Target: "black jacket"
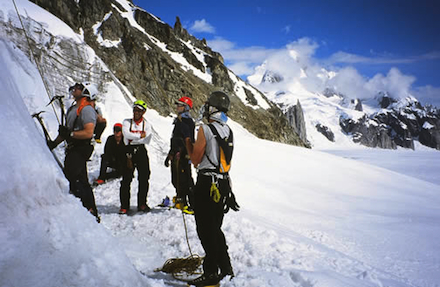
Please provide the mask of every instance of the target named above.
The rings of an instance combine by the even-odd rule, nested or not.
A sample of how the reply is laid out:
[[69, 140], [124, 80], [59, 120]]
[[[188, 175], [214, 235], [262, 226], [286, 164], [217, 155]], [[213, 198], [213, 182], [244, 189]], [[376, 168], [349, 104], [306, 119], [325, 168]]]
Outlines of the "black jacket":
[[193, 119], [189, 118], [176, 118], [174, 121], [174, 128], [172, 133], [171, 142], [171, 147], [170, 154], [175, 155], [178, 151], [182, 154], [186, 154], [186, 147], [184, 138], [189, 136], [192, 142], [194, 142], [194, 133], [195, 125]]
[[115, 164], [117, 168], [124, 166], [126, 163], [126, 156], [125, 147], [123, 139], [120, 140], [122, 141], [118, 144], [117, 145], [115, 137], [116, 136], [112, 135], [107, 138], [104, 149], [104, 153], [108, 160], [109, 161]]

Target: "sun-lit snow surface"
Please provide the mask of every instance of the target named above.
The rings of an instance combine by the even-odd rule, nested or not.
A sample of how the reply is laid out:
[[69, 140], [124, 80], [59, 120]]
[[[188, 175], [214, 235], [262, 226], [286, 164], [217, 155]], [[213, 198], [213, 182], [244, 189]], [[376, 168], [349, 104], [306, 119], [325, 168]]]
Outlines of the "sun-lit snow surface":
[[[235, 193], [242, 208], [239, 213], [231, 212], [225, 216], [224, 228], [236, 277], [231, 281], [224, 281], [222, 286], [435, 286], [440, 280], [440, 244], [438, 240], [440, 213], [439, 152], [428, 149], [413, 151], [383, 151], [368, 149], [332, 151], [344, 157], [257, 139], [237, 124], [229, 121], [235, 135], [236, 146], [231, 174]], [[183, 286], [166, 275], [152, 271], [170, 258], [189, 255], [181, 213], [176, 210], [153, 209], [151, 213], [129, 217], [119, 215], [119, 180], [111, 181], [95, 189], [96, 201], [103, 221], [99, 226], [75, 198], [68, 194], [67, 182], [46, 147], [38, 125], [27, 115], [43, 110], [52, 135], [56, 134], [57, 124], [53, 110], [46, 106], [48, 99], [36, 68], [18, 49], [4, 41], [0, 41], [0, 83], [2, 87], [0, 111], [0, 121], [5, 124], [0, 156], [3, 163], [0, 174], [0, 286]], [[152, 172], [148, 202], [153, 208], [165, 197], [174, 195], [168, 170], [163, 164], [172, 128], [172, 117], [162, 117], [151, 109], [145, 114], [156, 133], [148, 147]], [[110, 127], [130, 115], [132, 110], [115, 84], [108, 82], [106, 94], [102, 95], [99, 102]], [[192, 252], [203, 255], [192, 216], [185, 216]], [[97, 177], [103, 145], [96, 145], [89, 167], [90, 180]], [[136, 179], [132, 185], [132, 207], [136, 208]], [[422, 175], [413, 170], [419, 165], [424, 167]], [[365, 164], [355, 160], [365, 161], [394, 171]], [[107, 128], [102, 141], [112, 132]], [[62, 153], [62, 145], [56, 151]]]

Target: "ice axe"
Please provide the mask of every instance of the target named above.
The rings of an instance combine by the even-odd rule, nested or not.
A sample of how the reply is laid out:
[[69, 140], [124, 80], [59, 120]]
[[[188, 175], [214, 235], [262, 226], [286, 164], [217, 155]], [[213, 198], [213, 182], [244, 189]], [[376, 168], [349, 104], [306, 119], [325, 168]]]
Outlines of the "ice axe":
[[46, 140], [47, 141], [51, 141], [51, 139], [46, 127], [41, 116], [39, 115], [42, 113], [44, 113], [44, 111], [40, 111], [40, 112], [32, 114], [32, 117], [37, 119], [41, 126], [43, 130]]
[[65, 121], [65, 115], [63, 99], [65, 97], [60, 95], [55, 95], [51, 100], [46, 106], [47, 106], [51, 105], [54, 101], [58, 100], [59, 104], [60, 104], [61, 114], [61, 125], [64, 125]]
[[[46, 140], [46, 142], [52, 141], [47, 129], [41, 116], [39, 115], [42, 113], [44, 113], [44, 111], [40, 111], [40, 112], [32, 114], [32, 117], [37, 119], [41, 126], [43, 130]], [[59, 165], [62, 170], [64, 169], [63, 165], [54, 152], [54, 151], [51, 150], [51, 152], [58, 165]]]

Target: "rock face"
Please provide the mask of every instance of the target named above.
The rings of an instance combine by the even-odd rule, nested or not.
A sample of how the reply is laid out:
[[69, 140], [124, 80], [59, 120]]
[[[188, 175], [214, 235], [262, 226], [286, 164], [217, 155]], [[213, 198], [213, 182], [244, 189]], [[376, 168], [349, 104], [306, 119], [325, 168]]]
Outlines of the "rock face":
[[332, 133], [331, 129], [326, 126], [325, 126], [320, 123], [319, 124], [315, 124], [317, 125], [315, 126], [318, 131], [326, 137], [329, 141], [333, 142], [335, 141], [335, 137], [333, 131]]
[[[105, 88], [105, 82], [113, 81], [124, 91], [125, 87], [135, 98], [145, 100], [149, 106], [165, 116], [174, 111], [174, 100], [183, 96], [192, 97], [194, 104], [194, 116], [213, 90], [223, 90], [231, 96], [232, 107], [229, 116], [257, 136], [261, 138], [302, 146], [307, 145], [291, 128], [287, 119], [276, 105], [269, 102], [263, 94], [242, 87], [247, 85], [242, 81], [234, 78], [225, 65], [222, 56], [206, 45], [206, 40], [200, 40], [189, 34], [182, 26], [178, 17], [173, 28], [153, 15], [137, 7], [130, 2], [125, 3], [114, 0], [98, 0], [76, 1], [54, 0], [30, 0], [63, 21], [79, 34], [83, 35], [86, 46], [61, 38], [57, 38], [45, 32], [44, 27], [38, 23], [29, 26], [40, 31], [33, 31], [31, 42], [47, 77], [49, 86], [54, 87], [56, 92], [65, 93], [65, 88], [73, 81], [91, 80], [99, 83], [101, 90]], [[6, 27], [0, 33], [8, 38], [26, 53], [30, 55], [23, 33], [19, 28], [10, 27], [0, 19], [0, 25]], [[240, 99], [237, 95], [239, 89], [247, 96], [245, 100]], [[99, 59], [90, 59], [90, 46]], [[188, 64], [187, 66], [176, 60], [176, 55]], [[198, 74], [209, 75], [209, 80], [201, 78]], [[133, 15], [136, 23], [130, 22], [128, 15]], [[261, 101], [267, 102], [264, 109], [261, 105]], [[243, 83], [238, 86], [237, 81]]]
[[394, 149], [398, 146], [406, 148], [414, 149], [414, 140], [418, 139], [421, 144], [440, 150], [440, 110], [430, 107], [422, 107], [420, 103], [412, 98], [408, 98], [400, 102], [387, 96], [378, 99], [380, 105], [383, 109], [381, 111], [368, 116], [366, 114], [359, 119], [353, 119], [347, 116], [341, 116], [340, 121], [340, 125], [344, 132], [353, 136], [354, 141], [370, 147], [376, 147], [388, 149]]
[[302, 141], [308, 144], [306, 130], [304, 115], [303, 110], [299, 101], [300, 100], [297, 100], [297, 104], [293, 106], [291, 106], [287, 109], [286, 116], [288, 120], [290, 125], [293, 129], [299, 136]]

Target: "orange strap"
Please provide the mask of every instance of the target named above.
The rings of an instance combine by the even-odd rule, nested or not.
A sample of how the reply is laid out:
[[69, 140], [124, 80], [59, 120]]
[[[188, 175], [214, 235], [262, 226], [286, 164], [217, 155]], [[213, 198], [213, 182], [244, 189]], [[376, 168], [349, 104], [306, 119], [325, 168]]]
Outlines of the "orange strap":
[[91, 103], [92, 102], [88, 101], [87, 97], [82, 97], [79, 101], [78, 103], [77, 116], [81, 115], [80, 114], [80, 113], [84, 107], [90, 105], [91, 107]]

